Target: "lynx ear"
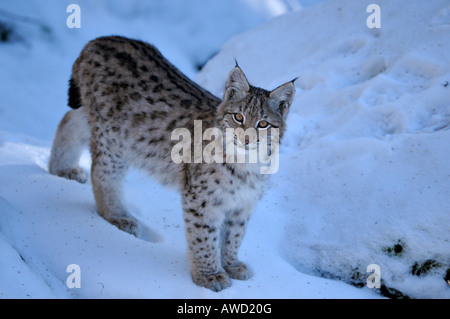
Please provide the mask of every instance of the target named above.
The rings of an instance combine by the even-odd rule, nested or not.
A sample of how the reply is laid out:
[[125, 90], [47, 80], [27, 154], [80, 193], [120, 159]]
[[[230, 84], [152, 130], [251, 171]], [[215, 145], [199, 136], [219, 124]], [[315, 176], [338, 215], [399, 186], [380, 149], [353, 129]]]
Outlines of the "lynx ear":
[[295, 95], [295, 88], [294, 84], [295, 78], [294, 80], [286, 83], [280, 86], [274, 90], [270, 93], [270, 103], [273, 109], [277, 111], [284, 117], [286, 117], [287, 113]]
[[250, 87], [248, 82], [244, 74], [237, 64], [229, 74], [227, 80], [225, 88], [224, 99], [225, 100], [231, 99], [235, 97], [242, 97], [245, 93], [249, 91]]

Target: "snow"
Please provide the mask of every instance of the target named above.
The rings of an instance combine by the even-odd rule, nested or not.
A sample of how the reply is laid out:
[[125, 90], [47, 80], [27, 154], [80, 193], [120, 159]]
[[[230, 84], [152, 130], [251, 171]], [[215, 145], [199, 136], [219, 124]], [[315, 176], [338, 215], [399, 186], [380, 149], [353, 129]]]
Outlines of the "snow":
[[[360, 284], [366, 276], [366, 267], [373, 263], [380, 265], [383, 284], [411, 297], [422, 298], [450, 298], [450, 289], [444, 279], [450, 260], [450, 172], [449, 157], [450, 91], [447, 86], [450, 76], [450, 60], [449, 6], [445, 1], [417, 2], [397, 2], [378, 1], [382, 12], [382, 28], [370, 30], [366, 27], [364, 11], [370, 1], [329, 1], [274, 19], [257, 29], [238, 36], [224, 45], [220, 54], [210, 61], [196, 79], [216, 94], [220, 94], [223, 85], [221, 81], [235, 56], [250, 82], [261, 87], [271, 88], [298, 76], [296, 96], [289, 115], [287, 136], [280, 160], [280, 172], [274, 176], [274, 186], [271, 193], [286, 227], [280, 246], [283, 256], [299, 271], [315, 275], [322, 275]], [[413, 276], [411, 269], [415, 263], [421, 264], [430, 259], [442, 264], [424, 277]], [[399, 241], [404, 249], [399, 255], [385, 253]]]
[[[381, 29], [368, 29], [366, 23], [368, 1], [274, 1], [266, 0], [200, 1], [117, 1], [103, 2], [78, 1], [82, 11], [82, 29], [68, 29], [65, 24], [67, 3], [59, 1], [30, 2], [2, 1], [1, 9], [37, 18], [48, 28], [17, 22], [15, 27], [25, 40], [0, 45], [0, 298], [380, 298], [379, 289], [366, 287], [367, 265], [380, 265], [382, 284], [412, 298], [450, 298], [450, 287], [443, 278], [450, 265], [450, 146], [450, 7], [447, 1], [377, 1], [381, 9]], [[288, 118], [288, 129], [281, 148], [279, 172], [273, 175], [269, 189], [252, 216], [240, 253], [240, 258], [251, 267], [255, 275], [248, 281], [233, 280], [231, 287], [218, 293], [196, 286], [190, 279], [179, 194], [164, 188], [140, 171], [131, 171], [126, 180], [125, 195], [127, 205], [141, 223], [143, 235], [137, 238], [120, 231], [97, 215], [90, 183], [84, 185], [50, 175], [47, 166], [52, 140], [58, 123], [66, 111], [67, 82], [72, 64], [84, 44], [93, 37], [106, 34], [120, 34], [152, 42], [180, 69], [217, 96], [221, 96], [227, 74], [234, 65], [235, 57], [252, 85], [271, 89], [296, 77], [297, 93]], [[66, 284], [69, 264], [78, 264], [81, 270], [81, 288], [69, 288]], [[422, 264], [433, 259], [438, 265], [422, 276], [412, 275], [413, 264]], [[87, 151], [82, 156], [81, 166], [89, 171], [90, 157]], [[196, 68], [217, 52], [199, 73]], [[401, 244], [402, 252], [392, 253], [392, 247]]]

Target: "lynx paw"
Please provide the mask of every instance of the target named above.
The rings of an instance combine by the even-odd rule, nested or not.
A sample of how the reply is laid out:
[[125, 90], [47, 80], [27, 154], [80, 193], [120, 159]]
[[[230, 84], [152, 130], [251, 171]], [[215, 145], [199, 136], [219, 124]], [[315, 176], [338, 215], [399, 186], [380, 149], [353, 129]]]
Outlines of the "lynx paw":
[[80, 183], [85, 183], [87, 180], [87, 175], [85, 171], [83, 169], [79, 168], [72, 168], [70, 169], [62, 170], [55, 173], [57, 176], [67, 178], [67, 179], [74, 180]]
[[218, 292], [222, 290], [231, 286], [231, 283], [228, 274], [225, 272], [218, 272], [218, 273], [206, 275], [204, 274], [193, 275], [193, 279], [194, 283], [200, 286], [210, 289], [215, 292]]
[[108, 221], [112, 224], [116, 226], [121, 230], [133, 235], [136, 237], [139, 237], [140, 232], [137, 220], [131, 217], [112, 217], [114, 218], [109, 218]]
[[234, 265], [230, 266], [225, 266], [224, 268], [225, 270], [232, 279], [245, 280], [247, 280], [251, 278], [253, 274], [252, 274], [251, 270], [247, 267], [247, 265], [241, 262], [239, 262]]

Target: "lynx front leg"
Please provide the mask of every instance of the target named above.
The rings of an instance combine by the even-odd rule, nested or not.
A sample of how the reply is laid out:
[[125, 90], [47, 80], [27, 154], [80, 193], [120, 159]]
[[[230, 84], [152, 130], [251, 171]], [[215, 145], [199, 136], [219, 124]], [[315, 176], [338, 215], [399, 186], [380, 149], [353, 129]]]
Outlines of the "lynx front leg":
[[[213, 213], [205, 204], [195, 205], [191, 202], [188, 203], [183, 200], [183, 207], [186, 230], [189, 258], [191, 266], [191, 273], [193, 280], [197, 285], [205, 287], [217, 292], [226, 288], [231, 285], [229, 277], [222, 267], [220, 257], [220, 227], [222, 223], [222, 219]], [[186, 193], [185, 197], [190, 195]]]
[[221, 249], [222, 253], [222, 263], [225, 270], [231, 278], [241, 280], [246, 280], [252, 277], [252, 272], [247, 266], [247, 265], [237, 259], [238, 251], [245, 233], [245, 229], [249, 218], [249, 215], [243, 210], [238, 209], [230, 213], [225, 220], [222, 231], [222, 245]]
[[139, 233], [138, 223], [127, 211], [123, 205], [122, 200], [122, 187], [123, 181], [126, 171], [126, 166], [117, 161], [113, 161], [109, 156], [93, 147], [93, 158], [91, 170], [91, 177], [94, 194], [99, 214], [105, 219], [122, 230], [138, 237]]

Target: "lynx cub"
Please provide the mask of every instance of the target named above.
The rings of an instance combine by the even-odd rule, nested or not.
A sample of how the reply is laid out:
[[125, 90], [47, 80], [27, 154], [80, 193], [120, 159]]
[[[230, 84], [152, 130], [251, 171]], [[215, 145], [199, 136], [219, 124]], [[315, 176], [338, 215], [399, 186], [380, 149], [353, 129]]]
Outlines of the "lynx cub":
[[[148, 171], [164, 184], [174, 185], [180, 189], [193, 282], [216, 292], [230, 286], [230, 278], [245, 280], [252, 276], [248, 267], [237, 259], [238, 251], [253, 207], [261, 197], [268, 177], [257, 170], [259, 163], [206, 162], [175, 163], [171, 157], [171, 150], [178, 141], [171, 138], [171, 134], [175, 128], [186, 128], [194, 134], [194, 120], [202, 122], [202, 130], [214, 127], [225, 133], [227, 128], [254, 128], [258, 133], [271, 128], [278, 128], [280, 139], [285, 129], [285, 119], [295, 93], [293, 80], [270, 92], [250, 85], [237, 64], [228, 76], [222, 101], [191, 81], [165, 59], [157, 49], [147, 43], [116, 36], [97, 38], [87, 44], [74, 64], [69, 89], [69, 106], [74, 109], [66, 113], [59, 125], [53, 145], [49, 165], [50, 173], [83, 183], [87, 181], [87, 175], [78, 165], [82, 149], [89, 141], [92, 160], [91, 181], [99, 214], [120, 229], [139, 236], [138, 222], [127, 211], [122, 202], [122, 181], [129, 165]], [[244, 134], [236, 134], [233, 141], [237, 148], [247, 150], [258, 146], [258, 137], [252, 139]]]

